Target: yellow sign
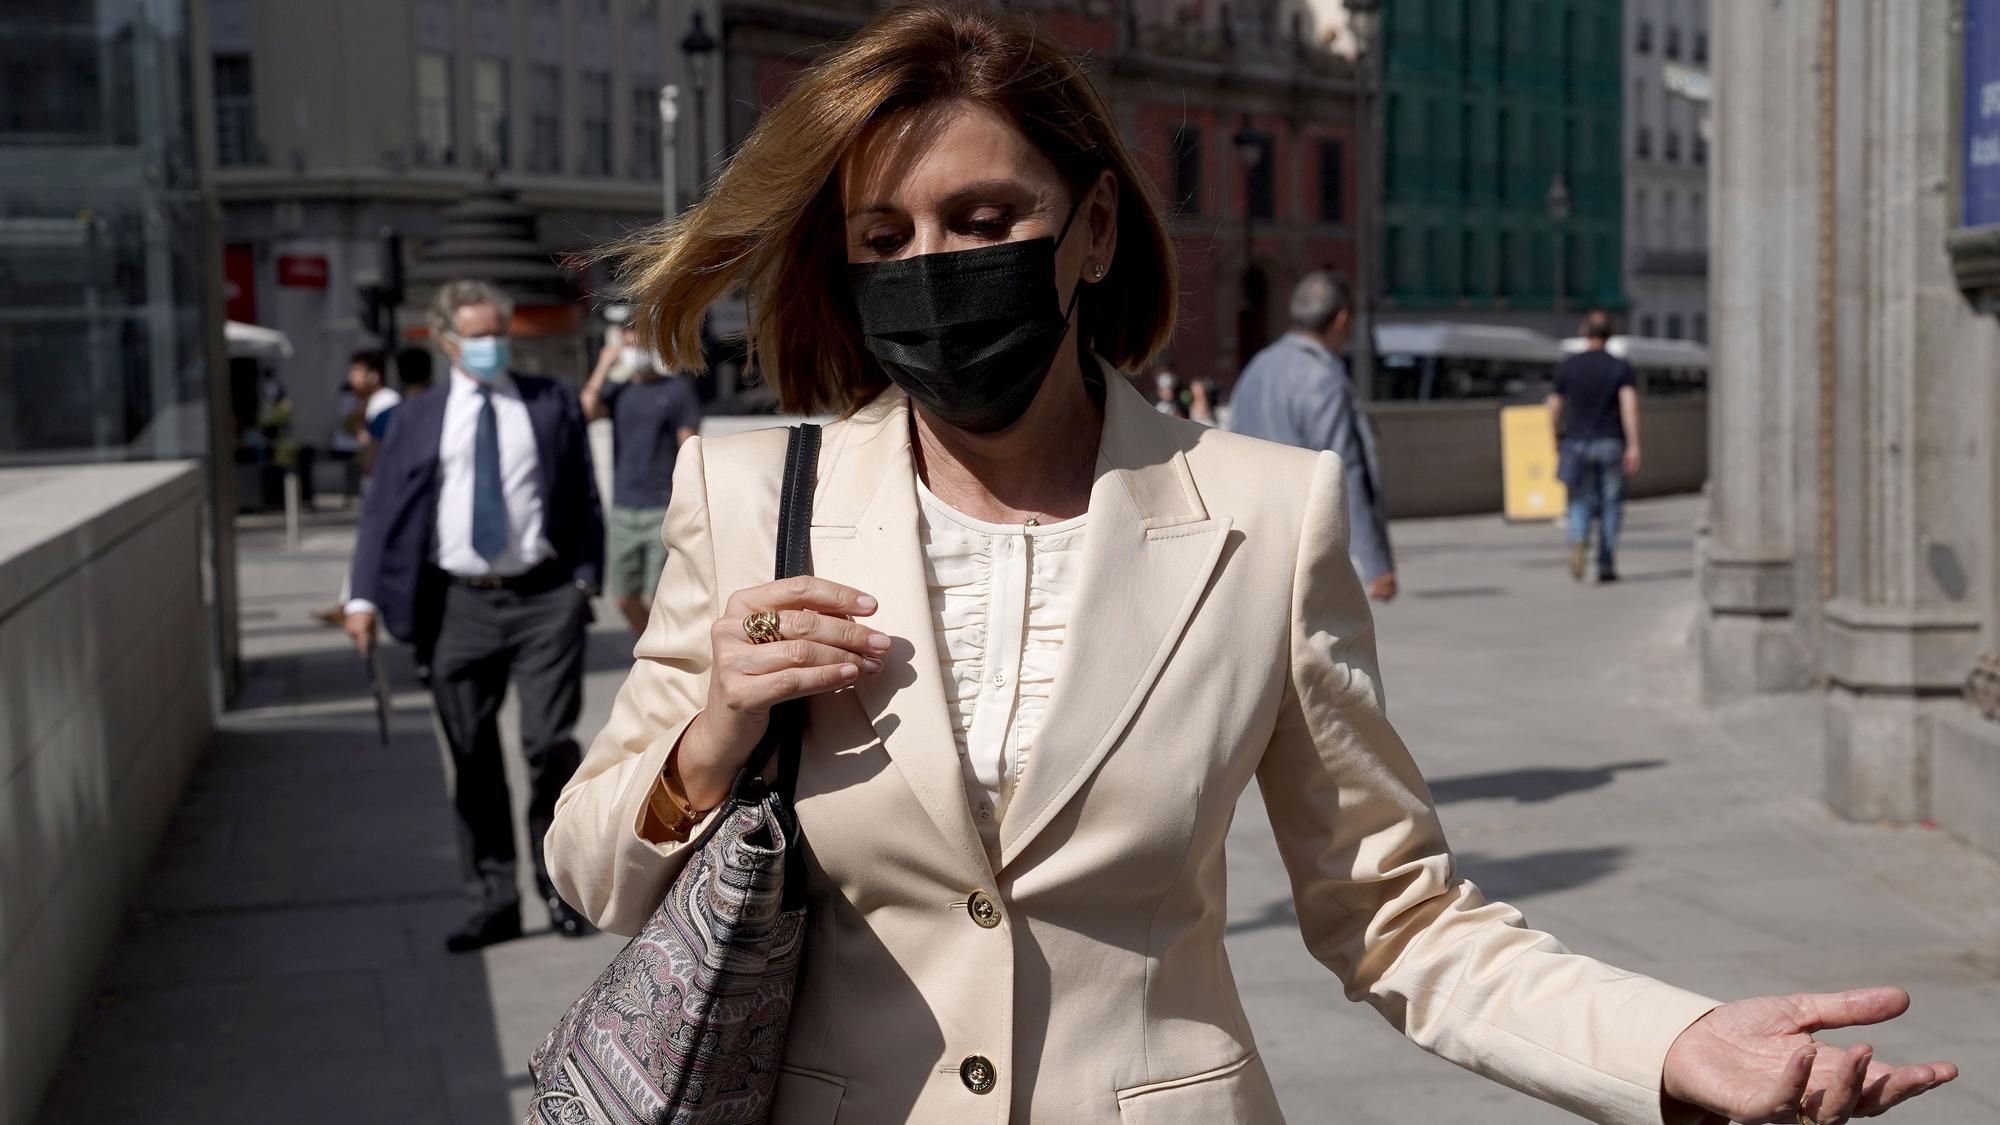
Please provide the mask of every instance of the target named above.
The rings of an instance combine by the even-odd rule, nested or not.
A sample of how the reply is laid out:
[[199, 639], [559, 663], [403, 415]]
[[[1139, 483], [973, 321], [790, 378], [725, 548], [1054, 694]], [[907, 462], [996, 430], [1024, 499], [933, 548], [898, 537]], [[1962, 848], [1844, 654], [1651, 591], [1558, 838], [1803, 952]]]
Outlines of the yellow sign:
[[1564, 513], [1567, 503], [1566, 488], [1556, 475], [1558, 458], [1553, 428], [1546, 406], [1535, 404], [1503, 407], [1500, 412], [1505, 517], [1510, 520], [1540, 520], [1557, 518]]

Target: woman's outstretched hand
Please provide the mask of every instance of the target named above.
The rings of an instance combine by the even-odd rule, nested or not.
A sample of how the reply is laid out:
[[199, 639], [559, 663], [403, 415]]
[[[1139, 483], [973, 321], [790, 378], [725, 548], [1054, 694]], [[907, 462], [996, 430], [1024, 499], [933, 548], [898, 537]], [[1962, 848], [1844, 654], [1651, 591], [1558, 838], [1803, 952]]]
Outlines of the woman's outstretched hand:
[[1880, 987], [1837, 993], [1754, 998], [1721, 1005], [1684, 1030], [1669, 1048], [1661, 1084], [1665, 1096], [1750, 1125], [1798, 1122], [1799, 1112], [1820, 1125], [1837, 1125], [1855, 1117], [1872, 1117], [1958, 1076], [1957, 1067], [1947, 1062], [1894, 1066], [1874, 1061], [1868, 1044], [1845, 1048], [1813, 1041], [1812, 1034], [1820, 1030], [1882, 1023], [1904, 1013], [1910, 998], [1901, 988]]

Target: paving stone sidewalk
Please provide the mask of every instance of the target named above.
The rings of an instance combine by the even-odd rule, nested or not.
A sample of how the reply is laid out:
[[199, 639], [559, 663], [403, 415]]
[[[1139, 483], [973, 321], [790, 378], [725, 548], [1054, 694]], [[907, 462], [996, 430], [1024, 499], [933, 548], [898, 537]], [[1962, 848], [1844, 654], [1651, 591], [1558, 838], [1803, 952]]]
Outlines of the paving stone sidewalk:
[[[1967, 1078], [1897, 1114], [1907, 1125], [2000, 1121], [2000, 865], [1933, 830], [1840, 823], [1819, 804], [1819, 716], [1808, 698], [1776, 699], [1709, 713], [1693, 701], [1692, 499], [1636, 504], [1627, 523], [1623, 584], [1577, 587], [1568, 581], [1558, 532], [1479, 518], [1397, 524], [1403, 598], [1377, 617], [1391, 711], [1428, 775], [1466, 872], [1577, 949], [1716, 996], [1899, 982], [1916, 996], [1911, 1015], [1868, 1037], [1883, 1058], [1956, 1058]], [[530, 906], [530, 937], [469, 957], [444, 954], [440, 938], [460, 917], [451, 821], [426, 703], [401, 652], [390, 661], [398, 689], [392, 745], [377, 746], [361, 668], [341, 637], [306, 616], [334, 600], [352, 531], [332, 521], [309, 528], [301, 551], [287, 553], [272, 530], [242, 535], [246, 693], [194, 777], [39, 1119], [49, 1125], [217, 1121], [501, 1123], [520, 1120], [527, 1099], [526, 1056], [561, 1010], [618, 948], [618, 938], [561, 941]], [[1493, 1125], [1574, 1120], [1427, 1056], [1403, 1042], [1304, 953], [1260, 802], [1251, 791], [1231, 835], [1231, 956], [1264, 1057], [1294, 1125], [1473, 1121]], [[601, 724], [629, 659], [629, 641], [606, 607], [592, 636], [582, 737]]]

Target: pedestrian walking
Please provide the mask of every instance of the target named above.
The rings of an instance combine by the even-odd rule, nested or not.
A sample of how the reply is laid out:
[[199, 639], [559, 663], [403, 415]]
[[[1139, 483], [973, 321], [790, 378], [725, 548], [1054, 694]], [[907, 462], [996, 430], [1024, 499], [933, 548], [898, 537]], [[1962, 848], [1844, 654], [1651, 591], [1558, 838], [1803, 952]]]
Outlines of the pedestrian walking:
[[341, 379], [337, 387], [334, 409], [334, 418], [327, 446], [329, 458], [341, 467], [343, 497], [350, 502], [359, 498], [361, 487], [361, 469], [358, 459], [360, 445], [350, 424], [354, 414], [361, 404], [351, 387], [351, 371]]
[[[807, 928], [779, 1066], [749, 1067], [764, 1042], [703, 1038], [702, 1089], [673, 1088], [680, 1105], [735, 1105], [780, 1124], [1000, 1121], [1172, 1125], [1281, 1121], [1224, 956], [1224, 845], [1238, 801], [1254, 776], [1290, 874], [1306, 947], [1412, 1040], [1461, 1065], [1600, 1122], [1838, 1120], [1879, 1112], [1956, 1074], [1949, 1063], [1894, 1067], [1810, 1037], [1815, 1030], [1892, 1018], [1908, 1000], [1896, 989], [1721, 1003], [1572, 954], [1459, 876], [1422, 778], [1384, 712], [1369, 606], [1348, 556], [1348, 475], [1336, 456], [1233, 436], [1163, 415], [1130, 383], [1167, 345], [1177, 308], [1172, 245], [1150, 186], [1079, 63], [1018, 12], [928, 3], [892, 8], [810, 66], [746, 137], [708, 195], [664, 237], [628, 246], [641, 326], [671, 366], [695, 365], [700, 309], [738, 283], [756, 295], [755, 350], [785, 411], [835, 413], [816, 449], [808, 576], [771, 582], [788, 433], [780, 427], [686, 444], [669, 504], [667, 576], [610, 719], [558, 805], [547, 852], [562, 893], [610, 931], [635, 933], [672, 892], [706, 896], [723, 884], [676, 885], [715, 817], [779, 701], [809, 698], [796, 784]], [[675, 988], [754, 977], [761, 965], [677, 967]], [[655, 1058], [601, 1036], [609, 1060], [637, 1075]], [[700, 996], [733, 1021], [747, 1000]], [[777, 907], [762, 884], [734, 894]]]
[[531, 790], [526, 817], [536, 881], [555, 931], [573, 937], [590, 932], [587, 923], [556, 894], [541, 847], [556, 799], [581, 757], [572, 731], [580, 710], [586, 631], [603, 566], [603, 528], [582, 415], [575, 394], [556, 381], [509, 372], [511, 301], [493, 285], [457, 280], [441, 287], [430, 311], [430, 331], [451, 364], [445, 387], [407, 400], [383, 439], [357, 535], [346, 627], [364, 653], [374, 640], [378, 618], [391, 635], [414, 646], [419, 665], [425, 667], [452, 771], [453, 799], [471, 918], [445, 942], [456, 953], [521, 935], [515, 840], [497, 717], [510, 680], [518, 694], [521, 743]]
[[1386, 602], [1397, 594], [1393, 555], [1384, 509], [1380, 469], [1373, 430], [1356, 395], [1341, 354], [1349, 338], [1351, 300], [1348, 287], [1328, 271], [1312, 271], [1294, 287], [1290, 306], [1291, 330], [1250, 359], [1231, 394], [1230, 427], [1238, 433], [1308, 449], [1331, 451], [1339, 457], [1347, 481], [1350, 555], [1371, 597]]
[[1641, 463], [1639, 397], [1632, 367], [1607, 349], [1614, 330], [1612, 318], [1605, 310], [1592, 310], [1581, 327], [1586, 349], [1559, 362], [1554, 371], [1552, 390], [1546, 401], [1558, 442], [1558, 473], [1569, 493], [1565, 527], [1569, 545], [1569, 567], [1572, 578], [1581, 582], [1586, 574], [1591, 526], [1597, 524], [1596, 578], [1602, 583], [1617, 582], [1616, 553], [1628, 475], [1638, 473]]
[[384, 353], [375, 349], [362, 349], [350, 357], [347, 384], [356, 403], [343, 425], [356, 442], [364, 496], [368, 479], [372, 474], [376, 449], [385, 433], [392, 413], [402, 400], [402, 394], [386, 385], [386, 362]]
[[621, 341], [607, 343], [580, 397], [586, 421], [611, 418], [613, 426], [613, 483], [609, 514], [607, 563], [610, 593], [634, 634], [643, 633], [665, 560], [661, 534], [680, 446], [698, 433], [702, 410], [691, 378], [663, 370], [646, 350]]
[[[378, 445], [403, 396], [385, 384], [385, 353], [374, 349], [361, 349], [351, 355], [340, 404], [343, 412], [337, 423], [337, 435], [344, 437], [355, 482], [354, 493], [365, 497]], [[312, 616], [325, 625], [336, 628], [344, 623], [351, 594], [351, 579], [344, 579], [339, 596], [331, 606], [313, 612]]]

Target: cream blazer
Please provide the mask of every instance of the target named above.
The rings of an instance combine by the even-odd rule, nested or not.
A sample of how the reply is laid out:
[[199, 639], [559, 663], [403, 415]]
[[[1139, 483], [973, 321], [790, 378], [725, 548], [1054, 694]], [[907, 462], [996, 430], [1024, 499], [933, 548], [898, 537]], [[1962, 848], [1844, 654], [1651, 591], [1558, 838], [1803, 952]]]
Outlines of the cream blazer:
[[[1385, 715], [1369, 607], [1347, 555], [1343, 474], [1337, 457], [1249, 439], [1160, 415], [1115, 375], [1110, 382], [1081, 578], [1055, 698], [1003, 826], [997, 871], [979, 841], [953, 747], [922, 566], [907, 398], [892, 388], [824, 434], [811, 538], [812, 572], [878, 598], [872, 624], [897, 639], [883, 675], [811, 701], [797, 809], [811, 851], [811, 923], [773, 1120], [779, 1125], [1050, 1123], [1057, 1125], [1209, 1125], [1282, 1121], [1225, 955], [1224, 841], [1239, 797], [1255, 777], [1288, 869], [1304, 942], [1354, 1000], [1365, 1000], [1417, 1045], [1520, 1090], [1604, 1123], [1659, 1122], [1661, 1067], [1670, 1043], [1715, 1002], [1575, 955], [1458, 876], [1425, 783]], [[731, 591], [770, 579], [785, 431], [772, 429], [685, 445], [664, 527], [668, 561], [648, 626], [610, 719], [559, 801], [545, 850], [560, 893], [607, 931], [636, 933], [684, 862], [691, 844], [655, 844], [639, 834], [646, 799], [680, 733], [706, 700], [711, 628]]]

